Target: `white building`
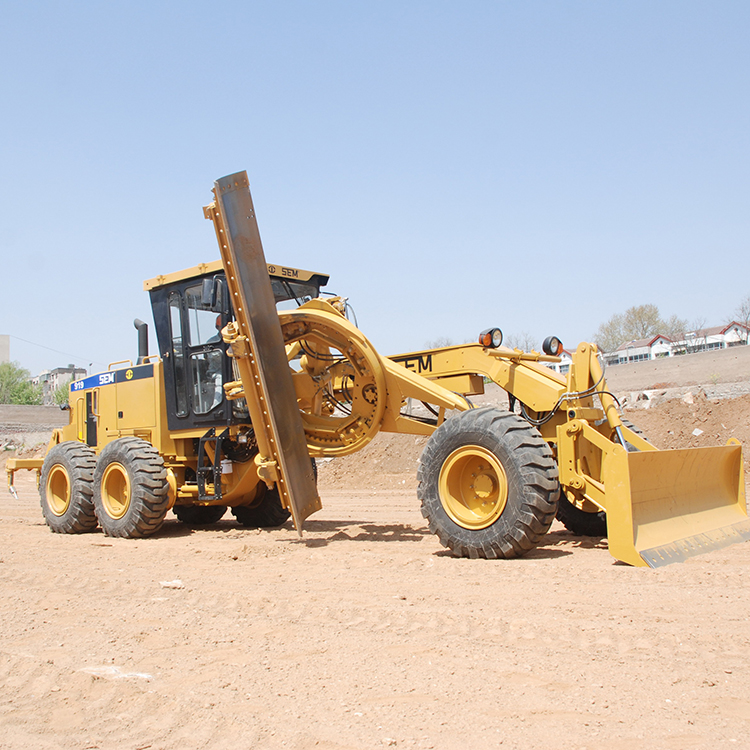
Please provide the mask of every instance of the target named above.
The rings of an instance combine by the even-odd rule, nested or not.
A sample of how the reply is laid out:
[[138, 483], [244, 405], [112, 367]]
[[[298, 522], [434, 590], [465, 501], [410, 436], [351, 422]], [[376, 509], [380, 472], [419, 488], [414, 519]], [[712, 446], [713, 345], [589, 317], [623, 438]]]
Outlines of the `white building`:
[[560, 355], [561, 362], [557, 363], [543, 363], [545, 364], [556, 372], [564, 375], [568, 373], [572, 360], [572, 352], [564, 349]]
[[722, 349], [740, 345], [747, 345], [750, 335], [750, 328], [733, 320], [732, 322], [722, 326], [718, 326], [686, 332], [682, 340], [673, 343], [673, 354], [681, 354]]
[[46, 370], [31, 379], [32, 385], [42, 385], [43, 404], [52, 404], [54, 394], [58, 387], [68, 384], [72, 381], [86, 377], [87, 371], [83, 368], [78, 368], [71, 364], [66, 367], [55, 368], [51, 371]]
[[604, 354], [605, 362], [610, 365], [638, 362], [672, 356], [727, 348], [750, 343], [750, 327], [734, 321], [725, 325], [689, 331], [679, 341], [673, 341], [664, 335], [656, 335], [649, 338], [622, 343], [616, 350]]
[[670, 339], [662, 335], [656, 335], [649, 338], [625, 342], [612, 352], [604, 354], [605, 362], [610, 365], [629, 363], [649, 360], [671, 356], [673, 343]]

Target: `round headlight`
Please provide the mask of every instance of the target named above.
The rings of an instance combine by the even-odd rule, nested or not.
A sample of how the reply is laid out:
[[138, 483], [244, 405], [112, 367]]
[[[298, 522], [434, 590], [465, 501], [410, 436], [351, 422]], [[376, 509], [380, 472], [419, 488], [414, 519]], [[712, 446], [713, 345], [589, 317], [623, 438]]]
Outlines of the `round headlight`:
[[483, 346], [489, 348], [497, 348], [502, 345], [503, 335], [501, 329], [495, 327], [487, 329], [481, 332], [479, 336], [479, 343]]
[[545, 339], [542, 346], [543, 352], [548, 355], [559, 356], [563, 350], [562, 342], [556, 336], [550, 336]]

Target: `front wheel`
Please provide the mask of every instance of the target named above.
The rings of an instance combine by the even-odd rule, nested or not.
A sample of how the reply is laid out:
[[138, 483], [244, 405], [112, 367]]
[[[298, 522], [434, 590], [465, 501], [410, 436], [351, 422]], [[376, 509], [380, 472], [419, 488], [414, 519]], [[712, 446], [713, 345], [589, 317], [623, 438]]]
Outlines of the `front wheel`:
[[559, 494], [558, 470], [549, 447], [536, 429], [516, 415], [490, 407], [463, 412], [449, 419], [431, 436], [420, 459], [417, 491], [431, 532], [437, 535], [441, 543], [460, 557], [509, 558], [522, 556], [535, 547], [547, 532], [555, 516]]
[[93, 499], [93, 478], [95, 463], [95, 455], [92, 449], [87, 445], [73, 441], [67, 441], [54, 446], [47, 454], [43, 463], [39, 486], [41, 506], [45, 521], [54, 533], [81, 533], [93, 530], [97, 525]]
[[124, 437], [109, 443], [100, 453], [94, 474], [94, 501], [97, 518], [106, 535], [116, 537], [135, 538], [149, 536], [158, 530], [164, 521], [169, 506], [169, 488], [166, 471], [162, 458], [151, 444], [137, 437]]

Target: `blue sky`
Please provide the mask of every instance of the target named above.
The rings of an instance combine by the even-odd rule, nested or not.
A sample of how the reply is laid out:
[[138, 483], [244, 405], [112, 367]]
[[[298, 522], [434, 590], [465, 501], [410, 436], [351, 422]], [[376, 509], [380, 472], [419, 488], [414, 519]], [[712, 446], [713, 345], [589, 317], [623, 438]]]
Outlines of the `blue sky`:
[[70, 363], [96, 368], [137, 354], [133, 317], [152, 320], [142, 280], [219, 257], [211, 225], [201, 215], [215, 178], [247, 169], [268, 261], [331, 273], [330, 290], [350, 297], [362, 329], [382, 353], [409, 351], [441, 336], [464, 342], [492, 324], [511, 334], [559, 335], [569, 347], [591, 335], [602, 321], [634, 304], [655, 303], [664, 314], [715, 324], [727, 319], [750, 290], [748, 254], [750, 247], [750, 4], [746, 2], [575, 2], [331, 2], [34, 2], [6, 4], [0, 29], [1, 258], [4, 287], [0, 331], [11, 335], [11, 356], [33, 372]]

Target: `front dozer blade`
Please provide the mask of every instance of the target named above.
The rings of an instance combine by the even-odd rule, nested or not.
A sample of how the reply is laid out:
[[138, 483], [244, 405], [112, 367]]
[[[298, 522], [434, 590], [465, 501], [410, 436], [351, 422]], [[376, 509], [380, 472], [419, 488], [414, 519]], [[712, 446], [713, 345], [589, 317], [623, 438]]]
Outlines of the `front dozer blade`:
[[632, 565], [658, 567], [750, 539], [750, 521], [747, 516], [741, 445], [728, 445], [723, 447], [693, 448], [674, 450], [634, 452], [618, 450], [609, 455], [603, 468], [607, 497], [607, 526], [610, 553], [617, 559]]

